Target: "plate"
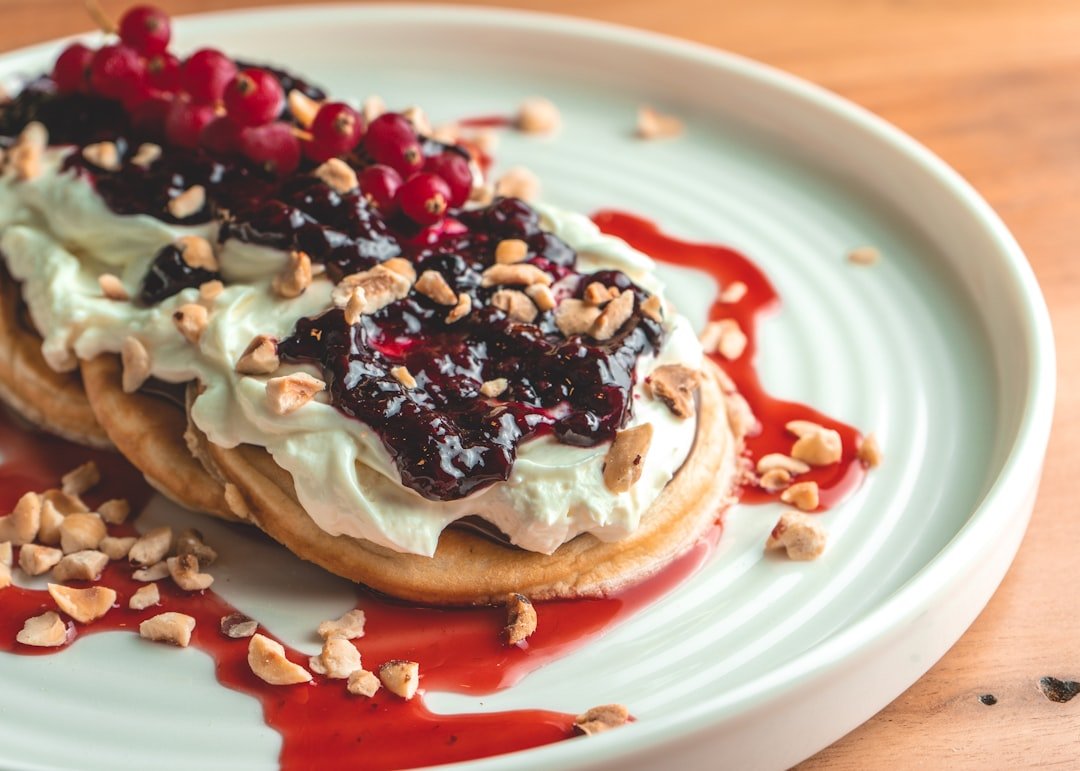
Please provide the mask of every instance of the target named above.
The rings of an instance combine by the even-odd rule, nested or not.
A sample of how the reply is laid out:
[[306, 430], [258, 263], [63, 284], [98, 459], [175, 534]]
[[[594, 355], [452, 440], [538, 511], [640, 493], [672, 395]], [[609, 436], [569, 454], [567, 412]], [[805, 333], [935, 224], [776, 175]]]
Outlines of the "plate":
[[[630, 705], [639, 722], [609, 734], [473, 763], [469, 767], [648, 769], [663, 765], [786, 768], [836, 740], [895, 698], [945, 653], [982, 609], [1010, 565], [1030, 515], [1049, 431], [1055, 385], [1052, 337], [1045, 305], [1023, 253], [986, 203], [942, 161], [896, 129], [842, 99], [767, 67], [705, 47], [619, 27], [545, 15], [464, 8], [397, 5], [310, 7], [196, 16], [177, 22], [178, 49], [212, 44], [239, 56], [284, 64], [344, 96], [386, 95], [393, 105], [422, 104], [435, 121], [509, 111], [530, 94], [545, 94], [561, 107], [566, 127], [553, 141], [506, 135], [497, 154], [503, 163], [528, 165], [544, 179], [544, 200], [572, 209], [619, 208], [647, 216], [676, 236], [731, 245], [765, 268], [784, 304], [761, 328], [759, 371], [773, 395], [802, 401], [879, 436], [887, 461], [849, 501], [824, 515], [831, 547], [815, 564], [795, 564], [763, 557], [761, 544], [776, 518], [776, 508], [740, 506], [730, 513], [719, 548], [710, 562], [671, 595], [591, 645], [531, 675], [517, 687], [485, 698], [429, 693], [430, 707], [449, 712], [535, 707], [572, 712], [612, 700]], [[142, 644], [130, 634], [92, 636], [58, 657], [0, 657], [0, 765], [11, 768], [273, 767], [281, 740], [262, 723], [257, 702], [217, 686], [205, 654]], [[246, 557], [238, 560], [233, 530], [199, 520], [226, 557], [215, 585], [228, 600], [304, 651], [318, 648], [307, 629], [352, 605], [352, 588], [242, 535]], [[647, 102], [686, 120], [685, 137], [647, 144], [632, 138], [636, 106]], [[710, 286], [698, 277], [675, 270], [676, 299], [701, 321]], [[39, 71], [59, 49], [50, 43], [0, 58], [1, 74]], [[885, 259], [873, 267], [854, 267], [843, 256], [864, 243], [879, 247]], [[188, 517], [156, 499], [142, 519]]]

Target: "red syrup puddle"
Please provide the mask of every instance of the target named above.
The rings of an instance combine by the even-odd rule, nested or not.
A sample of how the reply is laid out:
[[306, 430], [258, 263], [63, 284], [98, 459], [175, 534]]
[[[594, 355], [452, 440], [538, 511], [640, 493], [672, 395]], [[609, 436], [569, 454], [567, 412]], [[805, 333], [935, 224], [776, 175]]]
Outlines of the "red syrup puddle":
[[484, 115], [468, 117], [458, 120], [457, 124], [462, 127], [475, 129], [486, 128], [513, 128], [515, 124], [514, 118], [506, 115], [490, 114], [492, 115]]

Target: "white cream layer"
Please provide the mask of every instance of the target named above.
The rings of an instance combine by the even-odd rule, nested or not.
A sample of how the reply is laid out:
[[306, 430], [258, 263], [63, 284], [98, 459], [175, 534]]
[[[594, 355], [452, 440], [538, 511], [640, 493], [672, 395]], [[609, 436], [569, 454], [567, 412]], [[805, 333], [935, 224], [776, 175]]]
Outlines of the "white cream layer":
[[[151, 353], [153, 376], [172, 383], [200, 379], [206, 389], [193, 405], [192, 420], [213, 442], [229, 448], [244, 443], [265, 447], [294, 480], [299, 501], [325, 532], [363, 538], [398, 551], [431, 556], [446, 525], [473, 514], [494, 524], [521, 548], [548, 554], [580, 533], [589, 532], [606, 541], [628, 535], [685, 459], [694, 440], [695, 420], [677, 420], [662, 404], [645, 396], [640, 384], [656, 366], [673, 362], [700, 368], [703, 352], [686, 318], [671, 314], [667, 341], [659, 355], [639, 359], [632, 425], [653, 423], [653, 441], [640, 479], [628, 493], [614, 495], [603, 485], [602, 468], [607, 445], [579, 449], [544, 438], [522, 444], [510, 478], [457, 502], [431, 502], [405, 486], [378, 436], [363, 423], [348, 418], [320, 399], [283, 418], [267, 409], [264, 377], [237, 376], [233, 366], [254, 334], [289, 335], [298, 319], [328, 307], [331, 282], [319, 278], [299, 299], [283, 300], [270, 291], [270, 277], [285, 260], [283, 252], [229, 241], [219, 257], [225, 278], [247, 282], [230, 286], [212, 302], [209, 326], [198, 345], [189, 344], [175, 328], [171, 314], [180, 305], [197, 300], [198, 292], [190, 288], [150, 309], [103, 298], [96, 280], [100, 272], [116, 273], [133, 296], [156, 251], [184, 233], [214, 236], [214, 225], [182, 229], [143, 215], [122, 216], [112, 213], [85, 180], [58, 171], [64, 151], [50, 150], [43, 175], [30, 182], [15, 182], [10, 171], [0, 178], [0, 249], [12, 275], [19, 280], [34, 324], [44, 338], [43, 353], [51, 366], [62, 371], [104, 352], [118, 353], [125, 336], [136, 335]], [[587, 217], [540, 206], [547, 227], [580, 253], [582, 271], [617, 267], [651, 291], [660, 291], [651, 260], [618, 239], [603, 235]]]

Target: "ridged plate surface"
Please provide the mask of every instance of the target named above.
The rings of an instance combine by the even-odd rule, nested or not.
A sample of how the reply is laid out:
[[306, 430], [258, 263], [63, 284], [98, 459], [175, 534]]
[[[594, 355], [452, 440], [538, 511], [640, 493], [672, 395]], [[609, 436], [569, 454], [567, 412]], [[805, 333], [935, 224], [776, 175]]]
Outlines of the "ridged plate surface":
[[[729, 244], [752, 257], [776, 284], [785, 304], [762, 330], [760, 369], [772, 394], [805, 402], [879, 436], [887, 461], [852, 499], [823, 517], [831, 539], [826, 557], [811, 565], [763, 557], [762, 546], [777, 509], [741, 506], [731, 513], [716, 558], [675, 593], [603, 639], [490, 698], [429, 694], [434, 709], [450, 711], [540, 707], [574, 711], [611, 700], [629, 704], [640, 722], [610, 735], [476, 763], [474, 767], [601, 768], [699, 767], [780, 768], [809, 755], [871, 716], [931, 666], [973, 620], [1003, 576], [1025, 528], [1046, 444], [1053, 394], [1052, 341], [1043, 303], [1023, 255], [989, 208], [941, 162], [890, 126], [817, 89], [747, 61], [677, 41], [563, 18], [448, 8], [338, 6], [196, 17], [179, 23], [180, 48], [209, 45], [304, 72], [339, 95], [383, 94], [393, 106], [421, 103], [437, 123], [461, 116], [510, 112], [523, 97], [543, 93], [562, 107], [566, 128], [553, 142], [506, 135], [497, 154], [503, 165], [526, 164], [542, 176], [546, 201], [584, 211], [610, 206], [649, 216], [678, 237]], [[266, 768], [274, 765], [281, 740], [261, 722], [257, 702], [217, 686], [209, 658], [195, 650], [177, 651], [112, 634], [91, 637], [58, 657], [0, 657], [0, 764], [6, 768]], [[239, 542], [233, 530], [199, 521], [225, 557], [214, 589], [298, 647], [317, 649], [308, 629], [350, 605], [351, 589], [263, 543]], [[678, 141], [643, 143], [632, 138], [637, 104], [650, 103], [686, 118], [687, 134]], [[676, 299], [700, 321], [712, 289], [699, 276], [672, 270]], [[38, 70], [59, 47], [47, 46], [0, 59], [0, 74]], [[844, 260], [847, 250], [867, 243], [880, 247], [886, 259], [872, 268], [855, 268]], [[147, 520], [174, 516], [166, 503], [157, 500]]]

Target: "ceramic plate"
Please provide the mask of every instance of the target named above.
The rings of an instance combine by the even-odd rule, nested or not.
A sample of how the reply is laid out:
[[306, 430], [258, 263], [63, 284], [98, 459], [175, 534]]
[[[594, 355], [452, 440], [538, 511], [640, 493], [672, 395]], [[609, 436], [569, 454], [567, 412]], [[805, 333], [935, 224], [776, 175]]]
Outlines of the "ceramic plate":
[[[775, 396], [798, 400], [879, 436], [887, 460], [854, 496], [823, 516], [831, 542], [825, 557], [810, 565], [763, 558], [762, 544], [778, 513], [773, 507], [736, 507], [713, 560], [675, 592], [595, 643], [531, 675], [517, 687], [490, 697], [428, 694], [435, 711], [487, 711], [533, 706], [572, 712], [612, 700], [630, 705], [639, 722], [606, 735], [474, 763], [471, 767], [648, 769], [660, 766], [782, 768], [809, 756], [867, 719], [922, 675], [967, 628], [999, 584], [1024, 534], [1043, 460], [1053, 404], [1054, 364], [1049, 320], [1032, 272], [1014, 240], [982, 199], [939, 159], [891, 126], [819, 88], [743, 59], [678, 40], [566, 18], [487, 10], [398, 5], [285, 9], [193, 17], [177, 23], [179, 50], [206, 44], [303, 72], [339, 96], [386, 95], [393, 105], [423, 104], [435, 121], [513, 110], [524, 97], [542, 93], [561, 106], [566, 127], [554, 141], [508, 135], [499, 148], [501, 163], [528, 165], [544, 179], [544, 200], [583, 212], [610, 206], [647, 216], [676, 236], [731, 245], [757, 261], [778, 288], [784, 305], [761, 329], [759, 370]], [[8, 768], [273, 767], [281, 739], [262, 723], [258, 702], [218, 686], [204, 653], [143, 644], [131, 634], [92, 636], [57, 657], [0, 657], [0, 764]], [[224, 556], [215, 590], [306, 652], [318, 649], [309, 633], [317, 622], [352, 606], [352, 589], [264, 544], [237, 544], [233, 531], [198, 520]], [[686, 119], [685, 137], [646, 144], [632, 138], [638, 104], [650, 103]], [[713, 287], [684, 271], [673, 271], [676, 301], [700, 322]], [[60, 48], [54, 44], [6, 55], [0, 62], [4, 74], [40, 71]], [[858, 269], [843, 256], [863, 243], [882, 249], [882, 263]], [[151, 522], [176, 515], [159, 499], [143, 519]]]

